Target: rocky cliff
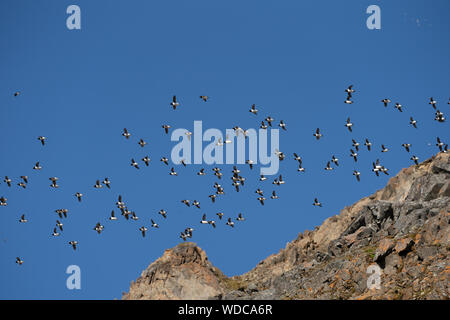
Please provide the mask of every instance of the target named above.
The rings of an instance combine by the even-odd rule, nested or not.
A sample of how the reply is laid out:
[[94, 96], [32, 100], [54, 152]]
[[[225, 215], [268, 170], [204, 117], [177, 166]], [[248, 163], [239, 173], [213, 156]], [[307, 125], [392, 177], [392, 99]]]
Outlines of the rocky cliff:
[[[132, 282], [129, 292], [123, 295], [123, 299], [448, 299], [450, 274], [449, 253], [450, 193], [450, 156], [445, 152], [438, 155], [416, 166], [401, 170], [398, 175], [390, 179], [386, 187], [342, 210], [340, 214], [326, 219], [321, 226], [312, 231], [305, 231], [278, 253], [268, 257], [246, 274], [228, 278], [209, 262], [205, 253], [193, 243], [184, 243], [165, 251], [164, 255], [149, 266], [136, 281]], [[368, 289], [368, 267], [372, 265], [378, 266], [380, 271], [380, 288]]]

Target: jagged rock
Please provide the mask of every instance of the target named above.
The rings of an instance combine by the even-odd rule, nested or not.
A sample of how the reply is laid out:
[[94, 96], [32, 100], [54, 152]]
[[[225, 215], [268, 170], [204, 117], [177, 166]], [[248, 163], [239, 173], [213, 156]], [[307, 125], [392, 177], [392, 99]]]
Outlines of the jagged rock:
[[[448, 299], [450, 278], [450, 231], [450, 154], [440, 153], [416, 166], [401, 170], [396, 176], [390, 179], [386, 187], [342, 210], [340, 214], [326, 219], [321, 226], [299, 234], [295, 240], [287, 244], [286, 248], [258, 263], [255, 268], [245, 274], [228, 278], [209, 262], [204, 252], [193, 243], [183, 243], [165, 252], [163, 256], [150, 265], [124, 295], [123, 299], [414, 299]], [[368, 267], [375, 263], [382, 269], [380, 290], [367, 288]]]
[[385, 257], [392, 252], [392, 250], [395, 246], [394, 242], [390, 239], [384, 239], [379, 242], [378, 248], [376, 250], [375, 255], [373, 259], [374, 262], [382, 262]]
[[125, 299], [205, 299], [222, 294], [225, 291], [220, 282], [220, 278], [224, 277], [220, 271], [212, 266], [207, 257], [204, 251], [199, 248], [193, 243], [186, 242], [166, 251], [163, 256], [150, 265], [141, 275], [136, 282], [131, 284], [130, 291], [122, 297]]

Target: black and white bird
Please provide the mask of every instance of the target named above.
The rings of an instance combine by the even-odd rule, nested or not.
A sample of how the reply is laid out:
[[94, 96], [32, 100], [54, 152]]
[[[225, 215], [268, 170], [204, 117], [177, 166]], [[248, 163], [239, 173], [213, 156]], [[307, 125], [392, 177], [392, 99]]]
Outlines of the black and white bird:
[[358, 142], [354, 139], [352, 139], [352, 146], [355, 147], [355, 148], [358, 153], [359, 149], [359, 145], [360, 146], [359, 142]]
[[206, 214], [203, 214], [202, 219], [200, 222], [202, 224], [208, 224], [209, 223], [207, 219], [206, 221]]
[[20, 176], [20, 177], [27, 185], [28, 181], [28, 176]]
[[394, 107], [401, 112], [402, 112], [402, 107], [404, 106], [400, 105], [402, 104], [396, 103]]
[[161, 209], [158, 213], [164, 217], [162, 218], [167, 218], [167, 212], [163, 209]]
[[50, 177], [49, 180], [51, 180], [51, 184], [50, 186], [54, 188], [58, 188], [60, 186], [57, 183], [57, 181], [60, 179], [56, 177]]
[[146, 142], [141, 138], [139, 142], [138, 143], [142, 148], [148, 143]]
[[14, 92], [13, 96], [16, 97], [17, 97], [22, 93], [19, 91], [15, 91], [17, 92]]
[[144, 236], [145, 238], [146, 232], [148, 229], [144, 226], [143, 226], [139, 228], [139, 231], [141, 231], [143, 238]]
[[353, 90], [353, 85], [349, 85], [347, 89], [345, 89], [345, 91], [348, 95], [349, 98], [353, 95], [351, 94], [355, 92], [354, 88]]
[[43, 168], [40, 166], [40, 162], [36, 162], [36, 163], [33, 168], [35, 170], [40, 170]]
[[383, 153], [388, 152], [389, 151], [388, 147], [387, 149], [383, 143], [381, 146], [382, 151], [381, 149], [382, 154]]
[[263, 129], [267, 129], [268, 127], [263, 120], [262, 122], [261, 120], [261, 124], [260, 128]]
[[257, 110], [255, 104], [252, 104], [251, 109], [249, 110], [252, 114], [257, 115], [258, 111], [258, 108]]
[[350, 156], [353, 157], [354, 161], [357, 162], [357, 155], [358, 155], [357, 153], [352, 150], [354, 149], [350, 149]]
[[285, 156], [285, 154], [277, 149], [275, 149], [275, 153], [278, 157], [280, 161], [284, 160]]
[[252, 168], [253, 170], [254, 161], [252, 160], [246, 160], [246, 164], [248, 164], [251, 170]]
[[38, 139], [44, 147], [45, 143], [45, 142], [47, 138], [43, 136], [39, 136], [37, 139]]
[[245, 219], [242, 215], [242, 213], [239, 213], [237, 218], [235, 219], [238, 221], [244, 221]]
[[350, 117], [348, 117], [346, 121], [345, 127], [347, 127], [350, 132], [352, 132], [352, 128], [353, 124], [350, 120]]
[[353, 101], [351, 100], [351, 96], [350, 94], [344, 102], [346, 104], [353, 104]]
[[417, 121], [412, 118], [414, 117], [410, 117], [410, 124], [415, 128], [417, 128]]
[[317, 200], [319, 199], [315, 198], [314, 201], [313, 205], [316, 206], [322, 207], [322, 204]]
[[187, 200], [185, 199], [180, 201], [186, 205], [186, 206], [190, 207], [190, 200]]
[[313, 133], [313, 136], [316, 137], [317, 141], [318, 140], [323, 136], [320, 132], [320, 130], [321, 129], [317, 128], [315, 133]]
[[275, 120], [271, 117], [269, 116], [265, 118], [265, 120], [268, 124], [271, 128], [272, 126], [272, 122]]
[[435, 101], [431, 96], [429, 104], [435, 109], [436, 109], [436, 105], [437, 101]]
[[53, 230], [52, 236], [59, 236], [60, 234], [61, 233], [57, 232], [57, 228], [55, 227]]
[[95, 183], [94, 188], [99, 189], [103, 187], [98, 179], [97, 181], [96, 179], [96, 185]]
[[226, 225], [231, 226], [229, 227], [234, 227], [234, 222], [230, 219], [232, 218], [228, 218], [228, 222], [227, 220]]
[[97, 222], [97, 223], [93, 229], [94, 230], [99, 234], [103, 231], [104, 227], [100, 222]]
[[18, 182], [20, 183], [16, 184], [24, 189], [26, 188], [27, 184], [24, 182]]
[[126, 139], [130, 139], [128, 138], [132, 135], [128, 132], [127, 128], [124, 128], [123, 130], [122, 137], [123, 135]]
[[117, 220], [117, 216], [116, 218], [115, 213], [113, 209], [109, 218], [109, 220], [113, 221]]
[[403, 143], [402, 145], [408, 153], [409, 151], [410, 153], [410, 149], [411, 145], [410, 143]]
[[200, 209], [200, 202], [196, 200], [193, 200], [192, 205], [195, 206]]
[[23, 213], [19, 221], [21, 223], [25, 223], [29, 221], [26, 219], [24, 214]]
[[201, 95], [200, 98], [201, 99], [205, 102], [207, 102], [209, 98], [209, 97], [205, 95]]
[[224, 214], [225, 213], [219, 212], [215, 214], [219, 217], [219, 220], [221, 220]]
[[68, 242], [72, 247], [75, 251], [76, 250], [78, 243], [78, 241], [75, 241], [73, 240]]
[[19, 257], [16, 257], [16, 264], [21, 265], [22, 265], [24, 261]]
[[212, 194], [208, 196], [211, 200], [213, 204], [214, 202], [215, 204], [215, 200], [217, 196], [217, 194]]
[[79, 192], [77, 192], [76, 191], [75, 196], [78, 200], [80, 203], [82, 200], [82, 198], [83, 194]]
[[367, 147], [368, 151], [372, 150], [371, 149], [372, 144], [366, 137], [364, 145]]
[[418, 165], [419, 165], [418, 160], [420, 159], [416, 156], [414, 154], [411, 158], [412, 162], [413, 160], [415, 164]]
[[287, 130], [286, 127], [286, 125], [283, 121], [282, 119], [279, 124], [279, 128], [280, 126], [283, 130]]
[[265, 198], [261, 196], [262, 197], [258, 197], [257, 200], [260, 201], [261, 205], [264, 205], [264, 201], [267, 199]]
[[0, 206], [6, 206], [7, 204], [7, 198], [6, 198], [2, 196], [1, 198], [0, 196]]
[[353, 174], [356, 178], [358, 182], [360, 181], [360, 177], [361, 173], [359, 171], [355, 170], [354, 169]]
[[139, 169], [139, 165], [138, 164], [134, 159], [133, 157], [131, 160], [131, 164], [130, 165], [135, 168], [138, 169]]
[[151, 159], [147, 156], [145, 156], [145, 157], [141, 159], [145, 164], [147, 166], [149, 166], [150, 160]]
[[382, 99], [381, 102], [383, 102], [385, 108], [386, 107], [389, 105], [387, 104], [391, 102], [391, 100], [387, 98], [384, 99]]
[[293, 154], [294, 156], [294, 160], [301, 162], [302, 160], [303, 159], [294, 152]]
[[444, 142], [441, 141], [439, 137], [437, 137], [436, 141], [437, 139], [437, 141], [436, 145], [442, 153], [444, 145]]
[[173, 110], [177, 110], [176, 109], [180, 104], [177, 100], [176, 95], [174, 95], [171, 102], [170, 103], [171, 107], [172, 105]]
[[175, 167], [171, 167], [169, 174], [169, 175], [173, 176], [177, 176], [177, 173], [174, 168]]
[[333, 154], [331, 160], [336, 166], [339, 166], [339, 160], [340, 159], [336, 158]]
[[159, 160], [162, 162], [167, 165], [168, 165], [168, 158], [164, 157], [163, 157]]
[[166, 134], [168, 134], [168, 132], [171, 127], [170, 125], [165, 124], [163, 125], [162, 126], [162, 127], [165, 131]]
[[265, 175], [260, 175], [260, 179], [258, 180], [263, 181], [267, 180], [267, 177], [263, 176]]
[[332, 166], [331, 168], [330, 161], [328, 161], [326, 167], [325, 166], [324, 170], [329, 171], [334, 169]]
[[151, 226], [154, 228], [159, 228], [159, 225], [157, 223], [156, 224], [152, 218], [151, 220]]
[[277, 193], [274, 191], [273, 190], [271, 197], [271, 199], [279, 199], [279, 196], [275, 194]]
[[58, 227], [60, 231], [63, 231], [63, 223], [62, 223], [58, 220], [56, 220], [56, 227]]

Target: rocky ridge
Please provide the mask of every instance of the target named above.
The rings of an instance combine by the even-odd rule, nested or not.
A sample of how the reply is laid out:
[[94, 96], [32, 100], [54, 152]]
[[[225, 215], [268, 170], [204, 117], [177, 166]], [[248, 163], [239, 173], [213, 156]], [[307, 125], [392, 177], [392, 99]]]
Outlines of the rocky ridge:
[[[442, 152], [416, 166], [403, 169], [394, 177], [390, 179], [386, 187], [344, 209], [340, 213], [327, 219], [312, 231], [305, 231], [283, 249], [262, 261], [253, 269], [243, 275], [227, 277], [209, 262], [205, 252], [190, 242], [182, 243], [171, 249], [166, 250], [162, 257], [153, 262], [130, 287], [129, 292], [123, 294], [122, 299], [448, 299], [450, 274], [449, 255], [450, 191], [450, 155]], [[367, 280], [370, 275], [367, 271], [370, 264], [380, 267], [380, 289], [368, 288]]]

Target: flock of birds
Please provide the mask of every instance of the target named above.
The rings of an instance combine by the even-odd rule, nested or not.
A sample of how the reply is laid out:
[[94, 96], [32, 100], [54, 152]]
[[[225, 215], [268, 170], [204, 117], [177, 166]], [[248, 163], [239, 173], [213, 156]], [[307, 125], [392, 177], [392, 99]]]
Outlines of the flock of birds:
[[[134, 211], [130, 210], [120, 194], [115, 204], [124, 219], [137, 221], [139, 218]], [[58, 217], [53, 228], [52, 236], [57, 237], [63, 232], [63, 224], [61, 220], [67, 218], [69, 210], [65, 208], [55, 210]], [[239, 193], [241, 187], [245, 185], [246, 178], [241, 175], [241, 171], [234, 165], [231, 177], [233, 188]], [[217, 212], [216, 215], [219, 220], [226, 220], [225, 225], [234, 228], [235, 222], [241, 222], [245, 220], [243, 213], [238, 213], [236, 218], [229, 217], [224, 219], [224, 212]], [[382, 173], [389, 175], [388, 168], [381, 164], [379, 159], [373, 162], [371, 171], [378, 176]], [[216, 181], [213, 186], [215, 192], [209, 195], [210, 200], [215, 203], [217, 197], [225, 194], [224, 187]], [[431, 97], [429, 103], [435, 111], [435, 120], [439, 122], [445, 122], [445, 116], [437, 107], [437, 102]], [[360, 143], [353, 138], [349, 156], [353, 158], [354, 162], [358, 162], [358, 153], [360, 149]], [[111, 189], [111, 181], [106, 177], [103, 181], [97, 180], [92, 188], [99, 189], [105, 187]], [[339, 159], [332, 155], [331, 159], [327, 162], [324, 170], [330, 171], [339, 165]], [[178, 236], [184, 241], [192, 237], [194, 229], [187, 226]], [[344, 104], [353, 104], [352, 98], [355, 91], [352, 84], [344, 91], [348, 94]], [[200, 224], [216, 228], [216, 221], [212, 219], [207, 219], [207, 215], [203, 214]], [[271, 116], [267, 116], [261, 123], [260, 128], [265, 129], [272, 127], [274, 120]], [[200, 201], [184, 199], [180, 201], [188, 207], [194, 207], [200, 209]], [[441, 152], [448, 152], [448, 145], [437, 136], [436, 145]], [[257, 201], [262, 205], [267, 200], [262, 189], [258, 188], [255, 192], [257, 196]], [[305, 172], [302, 162], [302, 157], [293, 152], [293, 160], [298, 162], [298, 172]], [[29, 181], [29, 176], [21, 176], [17, 184], [20, 188], [26, 188]], [[222, 170], [215, 166], [211, 173], [221, 181], [223, 175]], [[286, 183], [281, 174], [273, 180], [272, 184], [278, 186]], [[58, 177], [50, 177], [50, 188], [59, 188]], [[180, 107], [180, 103], [174, 94], [170, 106], [175, 110]], [[241, 133], [247, 138], [247, 131], [235, 125], [234, 130], [236, 137]], [[96, 233], [101, 234], [104, 228], [101, 222], [97, 222], [93, 229]], [[222, 146], [233, 141], [227, 136], [224, 141], [218, 139], [217, 146]], [[122, 135], [126, 140], [130, 140], [131, 134], [128, 129], [124, 127]], [[351, 133], [353, 124], [349, 116], [344, 125]], [[318, 127], [312, 135], [319, 141], [323, 135]], [[138, 230], [144, 238], [148, 230], [144, 223]], [[373, 148], [372, 143], [366, 138], [363, 144], [370, 152]], [[149, 166], [151, 161], [149, 155], [140, 159], [145, 166]], [[130, 165], [136, 169], [140, 169], [140, 164], [132, 157]], [[250, 108], [249, 112], [256, 116], [259, 111], [254, 103]], [[274, 150], [280, 161], [285, 160], [285, 154], [278, 150]], [[108, 219], [113, 222], [119, 219], [113, 209]], [[157, 212], [163, 219], [167, 219], [167, 212], [164, 208]], [[84, 193], [76, 192], [74, 196], [78, 202], [82, 201]], [[322, 203], [315, 197], [311, 205], [322, 208]], [[7, 198], [0, 196], [0, 206], [7, 206], [8, 202]], [[78, 240], [72, 240], [67, 243], [76, 251]], [[12, 179], [5, 175], [4, 181], [8, 187], [12, 186]], [[39, 135], [38, 139], [42, 146], [46, 145], [47, 138]], [[152, 228], [159, 228], [159, 224], [152, 219], [148, 222]], [[410, 125], [418, 129], [418, 123], [411, 115]], [[411, 143], [403, 143], [402, 147], [409, 153], [411, 149]], [[402, 113], [404, 106], [396, 102], [394, 108]], [[169, 166], [169, 160], [166, 156], [159, 159], [164, 165]], [[282, 119], [278, 125], [282, 130], [287, 130], [286, 124]], [[256, 164], [249, 158], [246, 163], [251, 170]], [[354, 169], [353, 174], [359, 183], [361, 173]], [[203, 176], [207, 174], [204, 167], [197, 172], [197, 176]], [[392, 102], [387, 98], [381, 100], [385, 108]], [[27, 223], [28, 221], [23, 213], [19, 219], [19, 223]], [[164, 133], [168, 134], [171, 126], [167, 124], [163, 124]], [[179, 175], [172, 166], [169, 171], [169, 175], [174, 176]], [[139, 139], [138, 144], [143, 148], [148, 144], [143, 139]], [[42, 169], [40, 162], [36, 162], [33, 169], [37, 171]], [[383, 143], [380, 148], [382, 153], [390, 151]], [[417, 165], [419, 158], [413, 154], [410, 159]], [[271, 194], [270, 199], [279, 199], [274, 189]], [[15, 262], [19, 265], [23, 265], [23, 258], [17, 257]], [[208, 101], [209, 97], [203, 95], [199, 98], [204, 102]], [[269, 178], [260, 175], [259, 181], [263, 182]], [[19, 90], [12, 95], [17, 98], [20, 94]], [[188, 130], [186, 135], [189, 140], [192, 134]], [[186, 167], [186, 162], [182, 159], [180, 164]]]

